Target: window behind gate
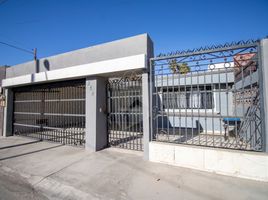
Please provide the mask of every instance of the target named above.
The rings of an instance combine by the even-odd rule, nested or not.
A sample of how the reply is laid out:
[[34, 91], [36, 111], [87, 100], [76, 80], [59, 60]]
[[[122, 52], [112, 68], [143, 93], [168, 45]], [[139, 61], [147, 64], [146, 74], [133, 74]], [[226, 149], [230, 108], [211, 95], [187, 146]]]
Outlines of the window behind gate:
[[198, 89], [195, 85], [195, 87], [189, 87], [178, 89], [180, 88], [173, 88], [169, 90], [165, 90], [164, 89], [162, 99], [163, 97], [163, 104], [166, 109], [212, 109], [214, 105], [213, 104], [213, 91], [212, 91], [210, 86], [205, 87], [203, 86], [198, 86]]

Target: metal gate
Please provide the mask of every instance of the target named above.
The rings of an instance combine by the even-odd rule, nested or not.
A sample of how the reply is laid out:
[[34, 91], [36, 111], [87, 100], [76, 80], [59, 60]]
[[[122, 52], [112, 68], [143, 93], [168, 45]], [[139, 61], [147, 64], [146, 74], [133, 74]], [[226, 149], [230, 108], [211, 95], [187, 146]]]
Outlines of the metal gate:
[[85, 80], [77, 80], [73, 81], [55, 83], [32, 86], [27, 86], [14, 89], [14, 102], [13, 125], [13, 134], [18, 135], [36, 138], [41, 140], [45, 140], [62, 143], [62, 144], [77, 145], [84, 145], [85, 141]]
[[142, 119], [143, 121], [142, 108], [142, 81], [141, 76], [136, 76], [128, 78], [113, 79], [109, 80], [107, 87], [107, 92], [108, 122], [108, 138], [109, 146], [113, 146], [127, 149], [143, 151], [143, 126]]
[[263, 127], [262, 118], [263, 114], [262, 81], [262, 73], [259, 50], [259, 41], [249, 40], [196, 49], [176, 52], [168, 54], [162, 54], [155, 58], [151, 59], [151, 99], [152, 107], [151, 111], [152, 119], [151, 123], [152, 139], [157, 141], [226, 148], [259, 151], [263, 151]]

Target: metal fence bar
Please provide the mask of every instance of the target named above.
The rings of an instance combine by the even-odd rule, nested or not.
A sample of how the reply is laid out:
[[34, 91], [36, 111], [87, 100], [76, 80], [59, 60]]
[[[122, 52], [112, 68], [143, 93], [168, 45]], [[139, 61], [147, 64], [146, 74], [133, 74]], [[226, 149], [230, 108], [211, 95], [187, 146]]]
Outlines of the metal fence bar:
[[27, 86], [18, 88], [14, 88], [14, 121], [13, 125], [14, 134], [19, 135], [23, 135], [49, 141], [78, 146], [83, 146], [85, 142], [85, 106], [82, 105], [85, 104], [85, 80], [74, 80], [76, 81], [71, 81], [31, 86]]
[[139, 151], [143, 150], [143, 143], [142, 136], [143, 138], [142, 121], [142, 89], [141, 82], [142, 80], [140, 75], [133, 76], [128, 77], [116, 78], [110, 79], [107, 85], [107, 91], [108, 97], [107, 104], [112, 105], [110, 110], [108, 108], [108, 142], [110, 146]]
[[151, 127], [152, 140], [167, 142], [235, 149], [261, 151], [263, 150], [263, 139], [261, 115], [262, 111], [261, 106], [263, 106], [259, 100], [262, 92], [261, 83], [259, 48], [259, 42], [250, 40], [196, 49], [166, 54], [150, 59], [150, 87], [152, 91], [150, 94], [152, 108], [151, 111], [152, 118]]

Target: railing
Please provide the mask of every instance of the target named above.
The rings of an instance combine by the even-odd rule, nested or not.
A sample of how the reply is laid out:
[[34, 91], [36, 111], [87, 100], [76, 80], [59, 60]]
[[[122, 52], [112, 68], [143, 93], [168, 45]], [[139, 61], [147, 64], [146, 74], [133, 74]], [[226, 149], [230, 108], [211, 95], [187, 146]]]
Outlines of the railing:
[[157, 141], [205, 146], [247, 150], [262, 151], [263, 147], [263, 142], [261, 112], [261, 98], [260, 83], [261, 79], [258, 50], [259, 48], [259, 41], [250, 41], [233, 43], [185, 51], [180, 51], [168, 54], [161, 54], [157, 57], [151, 59], [150, 66], [151, 102], [152, 107], [151, 111], [152, 121], [151, 119], [152, 140]]
[[85, 79], [80, 80], [68, 81], [39, 85], [19, 87], [20, 88], [14, 88], [14, 102], [13, 125], [13, 133], [16, 135], [25, 136], [69, 145], [84, 146], [85, 142]]
[[142, 81], [140, 75], [136, 75], [132, 77], [128, 77], [116, 78], [110, 79], [107, 85], [107, 95], [108, 117], [108, 142], [110, 146], [133, 150], [143, 151], [143, 130], [142, 97]]

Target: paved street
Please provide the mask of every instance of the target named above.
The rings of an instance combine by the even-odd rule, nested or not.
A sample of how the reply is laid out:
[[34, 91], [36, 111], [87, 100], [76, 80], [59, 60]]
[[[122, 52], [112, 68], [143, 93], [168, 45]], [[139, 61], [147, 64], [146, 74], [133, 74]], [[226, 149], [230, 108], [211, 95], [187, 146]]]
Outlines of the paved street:
[[7, 138], [0, 138], [0, 199], [99, 199], [166, 199], [234, 199], [238, 200], [243, 199], [267, 199], [268, 193], [268, 183], [246, 180], [188, 169], [147, 162], [142, 159], [141, 153], [137, 152], [126, 153], [126, 151], [115, 149], [107, 149], [96, 153], [88, 152], [81, 148], [66, 146], [55, 143], [41, 142], [37, 142], [27, 138], [19, 137], [11, 137]]

